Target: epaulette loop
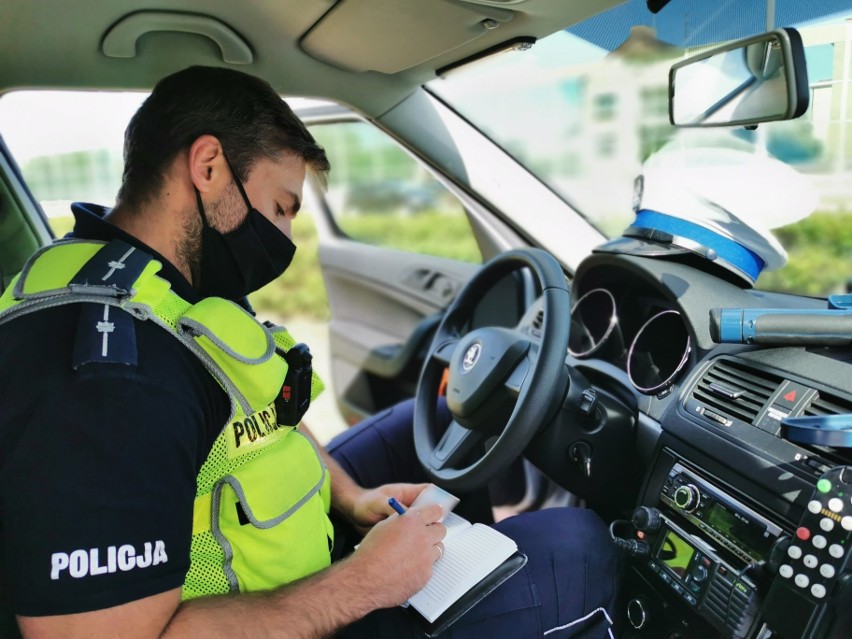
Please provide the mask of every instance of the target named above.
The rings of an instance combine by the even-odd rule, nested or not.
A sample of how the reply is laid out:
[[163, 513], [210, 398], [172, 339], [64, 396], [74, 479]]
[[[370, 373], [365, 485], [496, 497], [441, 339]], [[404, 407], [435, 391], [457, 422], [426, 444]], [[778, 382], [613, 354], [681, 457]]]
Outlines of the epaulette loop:
[[70, 281], [68, 287], [73, 292], [83, 292], [88, 295], [97, 294], [122, 298], [131, 295], [133, 285], [153, 258], [144, 252], [121, 240], [115, 239], [98, 251], [77, 273]]

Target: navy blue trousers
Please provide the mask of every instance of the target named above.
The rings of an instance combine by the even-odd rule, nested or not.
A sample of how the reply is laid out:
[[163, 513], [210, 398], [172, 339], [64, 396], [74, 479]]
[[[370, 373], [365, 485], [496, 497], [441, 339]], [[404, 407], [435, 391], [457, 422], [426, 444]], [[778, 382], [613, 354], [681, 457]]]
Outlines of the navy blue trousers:
[[[575, 508], [553, 508], [519, 515], [496, 523], [494, 527], [515, 540], [520, 550], [528, 556], [527, 565], [474, 607], [440, 636], [447, 639], [522, 639], [531, 638], [564, 639], [571, 637], [587, 639], [610, 638], [615, 635], [609, 620], [615, 620], [613, 608], [619, 572], [618, 560], [606, 527], [597, 515], [588, 510]], [[333, 439], [326, 448], [337, 462], [363, 487], [372, 487], [395, 482], [429, 482], [416, 457], [412, 431], [413, 402], [408, 401], [381, 412]], [[404, 608], [377, 610], [338, 635], [347, 639], [411, 639], [425, 636], [420, 623]], [[469, 519], [482, 520], [482, 494], [475, 505], [468, 497], [466, 512], [456, 511]], [[344, 538], [338, 540], [346, 547], [346, 531], [341, 531]]]

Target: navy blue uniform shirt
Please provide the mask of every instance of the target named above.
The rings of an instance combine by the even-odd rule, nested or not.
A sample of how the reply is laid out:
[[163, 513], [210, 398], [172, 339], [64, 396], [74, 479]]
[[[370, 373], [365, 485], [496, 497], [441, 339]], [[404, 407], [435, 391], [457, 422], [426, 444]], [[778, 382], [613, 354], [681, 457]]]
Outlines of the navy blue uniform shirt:
[[[228, 397], [199, 362], [177, 339], [152, 322], [133, 319], [135, 362], [73, 365], [75, 338], [85, 304], [75, 303], [31, 313], [0, 325], [0, 473], [0, 610], [30, 616], [74, 613], [110, 607], [180, 587], [188, 569], [196, 475], [229, 415]], [[105, 209], [99, 206], [74, 204], [75, 237], [98, 240], [122, 239], [163, 262], [162, 275], [178, 295], [192, 303], [199, 295], [176, 268], [147, 246], [103, 220]]]

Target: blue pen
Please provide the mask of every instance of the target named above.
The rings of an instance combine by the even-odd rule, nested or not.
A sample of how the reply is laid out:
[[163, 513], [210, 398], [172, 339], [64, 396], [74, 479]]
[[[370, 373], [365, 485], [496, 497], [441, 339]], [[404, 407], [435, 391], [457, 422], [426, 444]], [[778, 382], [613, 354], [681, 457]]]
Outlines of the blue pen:
[[399, 515], [403, 515], [406, 511], [404, 507], [393, 497], [387, 499], [389, 504]]

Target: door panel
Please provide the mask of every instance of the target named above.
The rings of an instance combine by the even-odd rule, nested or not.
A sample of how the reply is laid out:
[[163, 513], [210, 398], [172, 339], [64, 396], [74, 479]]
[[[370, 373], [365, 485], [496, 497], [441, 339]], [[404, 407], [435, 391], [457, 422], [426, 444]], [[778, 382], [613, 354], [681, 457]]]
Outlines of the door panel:
[[326, 190], [311, 189], [318, 200], [313, 207], [319, 243], [319, 257], [330, 309], [329, 341], [332, 389], [344, 418], [351, 424], [414, 394], [425, 351], [443, 310], [482, 263], [481, 251], [464, 206], [420, 161], [372, 123], [347, 118], [309, 123], [311, 132], [327, 152], [332, 167]]
[[352, 423], [400, 400], [413, 395], [421, 366], [423, 353], [428, 346], [442, 311], [479, 266], [426, 255], [381, 248], [345, 240], [321, 244], [319, 253], [332, 317], [329, 325], [332, 383], [341, 411], [348, 422]]

